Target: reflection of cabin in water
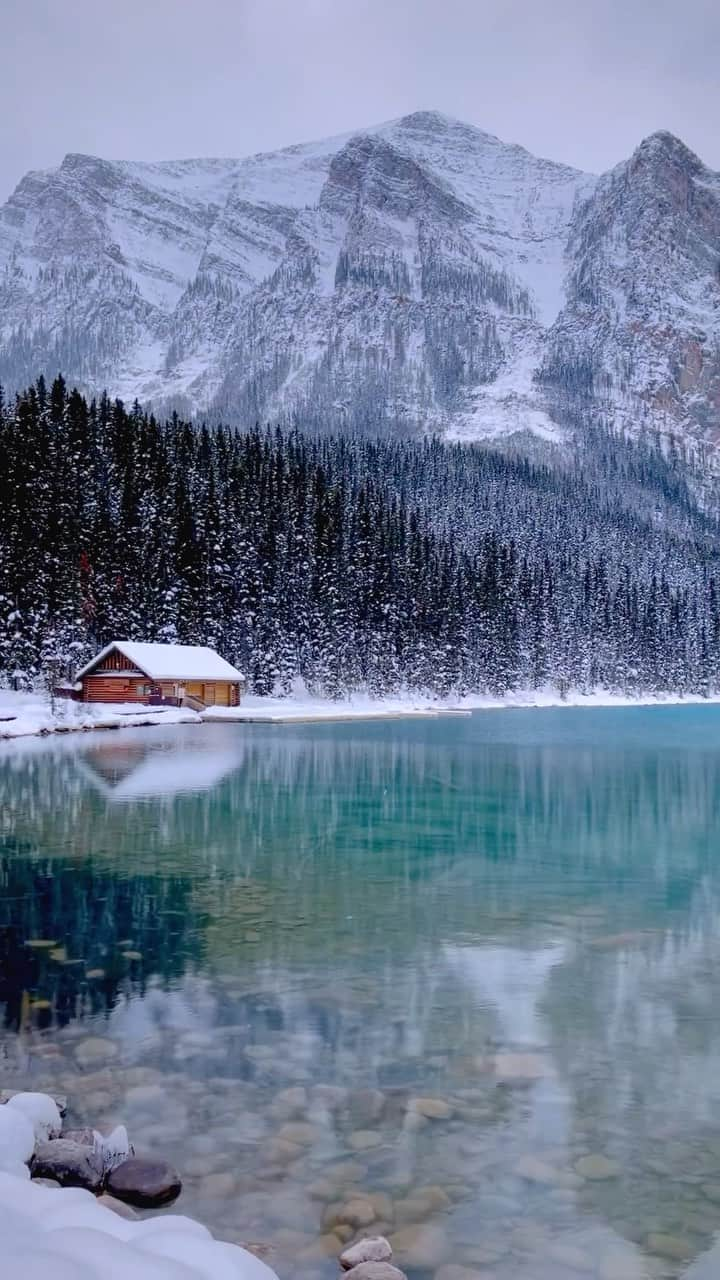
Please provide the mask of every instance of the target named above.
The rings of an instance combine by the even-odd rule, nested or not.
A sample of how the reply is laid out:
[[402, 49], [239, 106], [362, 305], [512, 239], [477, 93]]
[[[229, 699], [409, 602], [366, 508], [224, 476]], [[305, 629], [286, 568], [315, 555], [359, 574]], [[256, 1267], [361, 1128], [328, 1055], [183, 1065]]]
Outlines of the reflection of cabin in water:
[[228, 741], [219, 749], [201, 735], [200, 740], [156, 738], [145, 734], [143, 741], [101, 739], [75, 757], [77, 764], [88, 781], [111, 803], [147, 799], [163, 800], [180, 794], [210, 790], [238, 768], [241, 762], [237, 746]]
[[134, 774], [143, 763], [147, 754], [147, 748], [141, 743], [118, 742], [114, 741], [104, 741], [99, 745], [95, 745], [89, 750], [83, 753], [82, 760], [83, 764], [89, 765], [93, 776], [100, 784], [111, 789], [121, 786], [126, 779]]
[[213, 705], [233, 707], [239, 704], [244, 684], [244, 676], [209, 647], [122, 641], [116, 641], [109, 644], [90, 662], [78, 672], [77, 679], [82, 688], [82, 700], [86, 702], [189, 706], [198, 709]]

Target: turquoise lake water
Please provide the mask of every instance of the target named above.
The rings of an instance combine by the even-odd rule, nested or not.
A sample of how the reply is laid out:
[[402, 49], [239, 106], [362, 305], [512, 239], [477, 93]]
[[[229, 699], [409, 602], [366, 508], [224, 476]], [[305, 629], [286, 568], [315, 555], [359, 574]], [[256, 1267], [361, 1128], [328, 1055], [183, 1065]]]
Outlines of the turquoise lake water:
[[604, 1280], [720, 1274], [720, 961], [720, 707], [481, 712], [470, 718], [292, 726], [207, 725], [88, 734], [0, 746], [0, 1084], [66, 1092], [73, 1122], [102, 1128], [124, 1121], [137, 1150], [170, 1158], [185, 1179], [177, 1211], [194, 1214], [226, 1238], [272, 1245], [269, 1259], [283, 1277], [331, 1280], [342, 1239], [381, 1230], [395, 1239], [398, 1260], [413, 1278], [551, 1280], [594, 1275]]

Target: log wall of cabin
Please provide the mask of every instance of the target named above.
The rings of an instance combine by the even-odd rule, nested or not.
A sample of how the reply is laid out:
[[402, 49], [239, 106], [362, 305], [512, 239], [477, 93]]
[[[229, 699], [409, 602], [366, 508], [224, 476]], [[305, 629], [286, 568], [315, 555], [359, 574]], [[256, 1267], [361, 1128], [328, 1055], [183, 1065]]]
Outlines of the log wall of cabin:
[[[149, 704], [151, 696], [150, 689], [159, 690], [163, 697], [174, 698], [178, 688], [184, 688], [187, 694], [210, 706], [234, 707], [240, 704], [240, 687], [237, 682], [221, 681], [163, 681], [153, 682], [141, 673], [130, 670], [121, 674], [103, 674], [102, 670], [82, 678], [83, 691], [82, 696], [84, 702]], [[148, 691], [144, 693], [137, 692], [140, 685]]]
[[91, 674], [83, 678], [83, 701], [88, 702], [117, 703], [129, 702], [148, 703], [150, 695], [137, 693], [137, 687], [141, 685], [149, 689], [150, 683], [141, 673], [134, 674], [130, 670], [126, 676]]

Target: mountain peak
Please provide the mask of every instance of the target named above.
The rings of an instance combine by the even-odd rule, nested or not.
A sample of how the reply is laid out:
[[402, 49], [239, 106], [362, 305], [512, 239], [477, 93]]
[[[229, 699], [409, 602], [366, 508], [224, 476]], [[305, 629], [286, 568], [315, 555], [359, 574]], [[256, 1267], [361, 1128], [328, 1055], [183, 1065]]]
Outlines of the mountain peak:
[[485, 131], [474, 125], [436, 110], [418, 110], [400, 118], [393, 122], [396, 128], [405, 132], [423, 134], [431, 136], [440, 136], [452, 133], [458, 135], [471, 135], [477, 138], [491, 139], [494, 143], [500, 141], [496, 136]]
[[632, 160], [637, 163], [665, 163], [670, 162], [695, 171], [704, 168], [703, 164], [699, 157], [684, 142], [668, 130], [658, 130], [644, 138], [634, 152]]
[[397, 121], [400, 127], [443, 131], [442, 130], [460, 125], [464, 127], [463, 123], [455, 118], [436, 110], [418, 110], [402, 117]]

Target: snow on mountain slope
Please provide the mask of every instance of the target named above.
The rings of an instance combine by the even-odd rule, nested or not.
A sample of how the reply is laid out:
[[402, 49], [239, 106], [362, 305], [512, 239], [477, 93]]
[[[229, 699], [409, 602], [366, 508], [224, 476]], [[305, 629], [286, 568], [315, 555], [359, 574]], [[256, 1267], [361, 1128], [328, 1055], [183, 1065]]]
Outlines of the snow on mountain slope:
[[547, 390], [554, 393], [554, 411], [559, 417], [570, 407], [580, 411], [588, 399], [611, 418], [632, 429], [642, 426], [689, 434], [720, 444], [720, 174], [710, 172], [684, 144], [668, 133], [658, 133], [643, 141], [631, 158], [601, 179], [592, 198], [580, 207], [574, 220], [568, 250], [567, 302], [549, 332], [541, 378]]
[[595, 414], [715, 439], [720, 415], [720, 179], [669, 134], [648, 139], [627, 163], [599, 179], [537, 157], [470, 126], [429, 111], [357, 133], [242, 159], [124, 164], [70, 154], [57, 170], [28, 174], [0, 212], [0, 381], [12, 388], [59, 369], [88, 391], [107, 386], [115, 395], [245, 423], [295, 416], [318, 429], [438, 431], [461, 439], [528, 431], [550, 438]]

